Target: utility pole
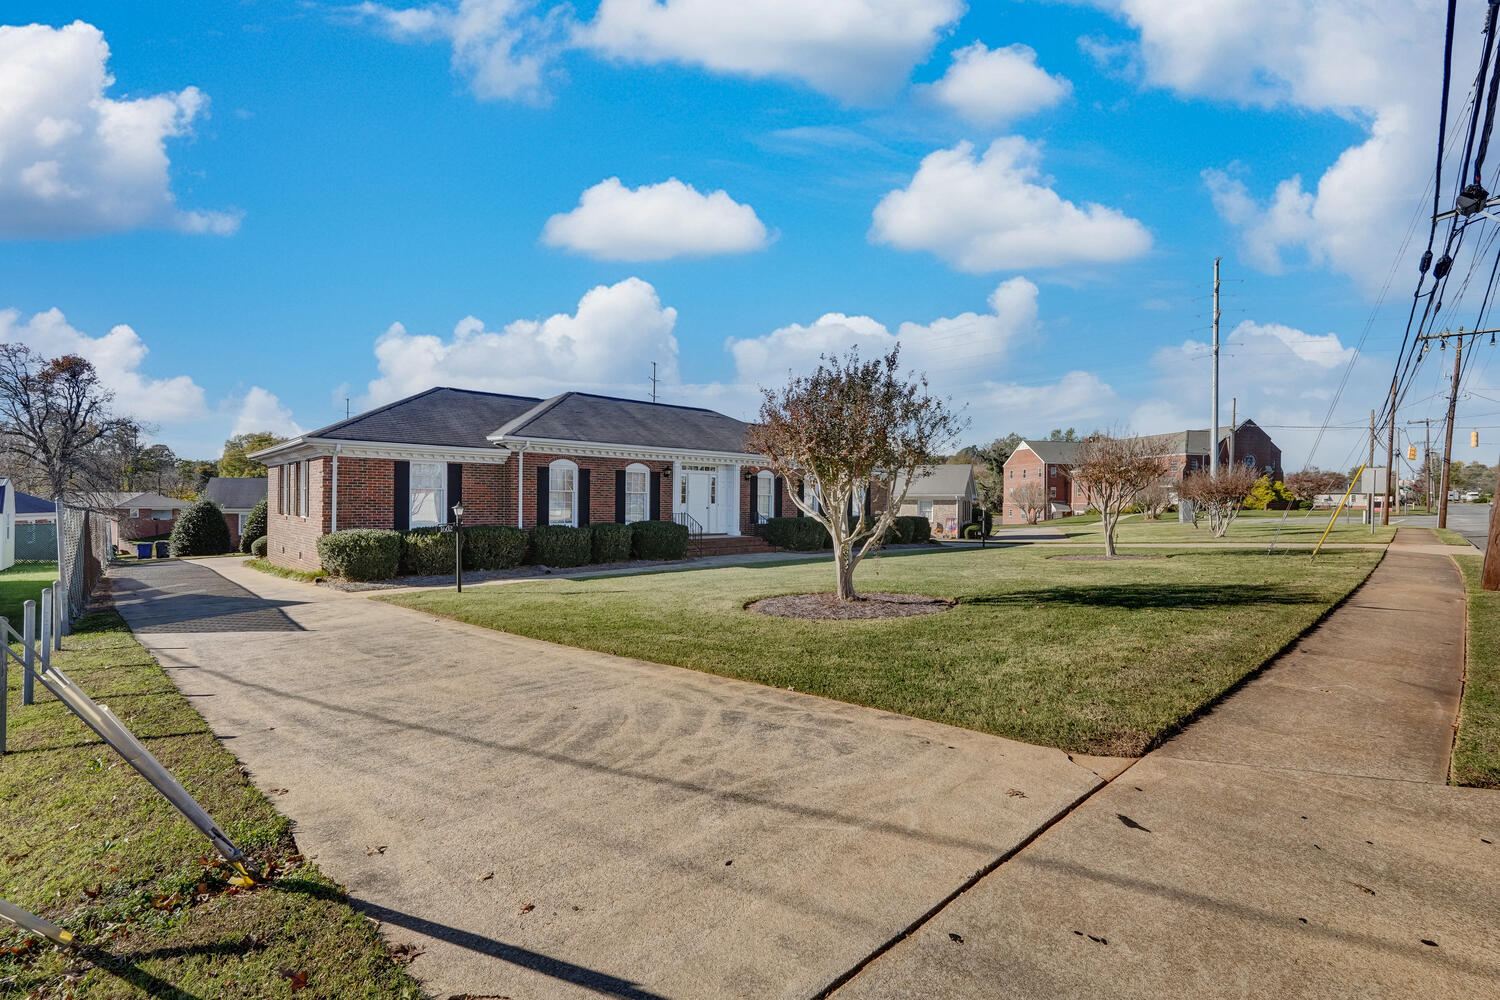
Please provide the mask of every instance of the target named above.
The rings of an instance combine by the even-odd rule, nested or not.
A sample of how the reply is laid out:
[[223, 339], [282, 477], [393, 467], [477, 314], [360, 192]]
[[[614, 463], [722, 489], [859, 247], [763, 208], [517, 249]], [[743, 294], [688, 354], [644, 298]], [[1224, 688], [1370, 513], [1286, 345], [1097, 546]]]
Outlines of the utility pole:
[[658, 380], [656, 373], [657, 369], [657, 364], [654, 360], [652, 363], [651, 386], [651, 402], [655, 403], [657, 400], [657, 393], [656, 388]]
[[1219, 302], [1220, 282], [1220, 257], [1214, 259], [1214, 276], [1212, 294], [1212, 416], [1210, 450], [1210, 476], [1216, 476], [1218, 469], [1219, 429], [1219, 363], [1220, 343], [1219, 334], [1220, 312]]
[[[1500, 495], [1492, 501], [1488, 539], [1481, 574], [1481, 588], [1490, 591], [1500, 591]], [[1497, 480], [1497, 490], [1500, 490], [1500, 480]]]
[[1394, 459], [1397, 395], [1396, 397], [1397, 381], [1393, 376], [1388, 416], [1389, 426], [1387, 460], [1386, 466], [1387, 474], [1387, 498], [1383, 506], [1381, 522], [1383, 526], [1389, 524], [1390, 512], [1390, 495], [1393, 491], [1399, 497], [1399, 484], [1392, 481], [1395, 468]]
[[1453, 429], [1461, 372], [1461, 362], [1464, 344], [1467, 339], [1487, 334], [1493, 336], [1500, 332], [1500, 328], [1466, 331], [1460, 326], [1456, 332], [1446, 331], [1419, 335], [1416, 339], [1420, 341], [1440, 340], [1445, 348], [1447, 340], [1452, 339], [1456, 342], [1455, 359], [1446, 418], [1445, 439], [1439, 493], [1438, 528], [1446, 528], [1446, 524]]
[[1374, 509], [1373, 505], [1375, 480], [1374, 460], [1375, 438], [1375, 421], [1376, 417], [1375, 410], [1372, 408], [1370, 418], [1369, 445], [1369, 456], [1366, 466], [1366, 472], [1370, 478], [1370, 484], [1367, 493], [1367, 519], [1370, 526], [1370, 532], [1372, 536], [1375, 523]]
[[1430, 515], [1432, 510], [1433, 500], [1433, 484], [1432, 480], [1430, 426], [1433, 421], [1430, 417], [1425, 419], [1407, 421], [1407, 425], [1424, 424], [1423, 478], [1427, 511]]

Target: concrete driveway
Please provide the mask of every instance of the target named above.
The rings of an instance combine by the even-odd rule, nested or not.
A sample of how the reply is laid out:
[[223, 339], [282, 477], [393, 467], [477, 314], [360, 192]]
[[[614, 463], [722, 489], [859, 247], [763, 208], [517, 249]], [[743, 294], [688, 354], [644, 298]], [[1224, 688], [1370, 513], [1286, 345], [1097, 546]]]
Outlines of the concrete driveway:
[[426, 948], [412, 967], [435, 996], [664, 998], [805, 997], [818, 995], [969, 885], [1102, 783], [1096, 774], [1055, 751], [795, 693], [518, 638], [259, 573], [227, 560], [138, 564], [110, 571], [116, 601], [129, 624], [281, 809], [296, 821], [299, 844], [381, 924], [389, 939]]

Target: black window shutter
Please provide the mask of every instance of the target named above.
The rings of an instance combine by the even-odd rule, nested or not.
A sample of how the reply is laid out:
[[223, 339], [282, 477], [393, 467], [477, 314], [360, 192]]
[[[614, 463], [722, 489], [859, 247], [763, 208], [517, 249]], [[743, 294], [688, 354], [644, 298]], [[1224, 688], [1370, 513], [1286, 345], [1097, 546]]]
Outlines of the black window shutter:
[[615, 523], [626, 523], [626, 471], [622, 469], [615, 472]]
[[780, 477], [776, 477], [773, 482], [773, 515], [777, 517], [783, 516], [783, 499], [782, 494], [784, 487], [784, 478]]
[[536, 483], [535, 491], [536, 497], [536, 525], [547, 525], [549, 521], [549, 505], [550, 469], [544, 466], [535, 469]]
[[653, 520], [660, 520], [660, 512], [661, 472], [652, 470], [649, 477], [650, 486], [648, 519]]
[[[799, 479], [797, 490], [797, 495], [800, 500], [806, 501], [805, 490], [805, 481]], [[802, 516], [804, 511], [799, 507], [796, 512], [796, 516]]]
[[463, 463], [449, 462], [446, 467], [447, 478], [446, 503], [448, 509], [441, 514], [441, 520], [447, 523], [450, 519], [452, 506], [462, 504]]
[[406, 461], [394, 461], [393, 466], [393, 528], [398, 531], [408, 531], [410, 522], [410, 463]]
[[864, 507], [864, 516], [868, 519], [873, 518], [872, 509], [872, 487], [868, 486], [865, 488]]
[[577, 509], [577, 525], [581, 527], [590, 525], [590, 501], [591, 495], [590, 484], [590, 470], [586, 468], [578, 470], [578, 491], [576, 495]]

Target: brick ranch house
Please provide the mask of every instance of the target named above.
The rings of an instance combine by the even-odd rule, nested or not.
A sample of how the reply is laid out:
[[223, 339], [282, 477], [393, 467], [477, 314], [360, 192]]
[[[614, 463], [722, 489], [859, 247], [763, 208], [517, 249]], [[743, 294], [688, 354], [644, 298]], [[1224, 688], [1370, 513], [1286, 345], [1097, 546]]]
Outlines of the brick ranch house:
[[467, 525], [570, 525], [647, 520], [676, 521], [718, 543], [711, 551], [750, 551], [766, 547], [754, 534], [767, 517], [797, 514], [785, 481], [765, 468], [765, 458], [745, 451], [746, 423], [712, 410], [573, 392], [542, 399], [437, 387], [296, 437], [251, 456], [268, 467], [268, 559], [291, 568], [318, 570], [317, 537], [344, 528], [408, 529], [449, 523], [453, 505], [461, 503]]
[[[1050, 504], [1044, 519], [1072, 516], [1087, 509], [1087, 502], [1070, 478], [1070, 471], [1076, 459], [1078, 443], [1043, 440], [1022, 440], [1003, 467], [1006, 500], [1002, 516], [1003, 524], [1025, 523], [1025, 514], [1012, 500], [1011, 491], [1026, 482], [1040, 479], [1047, 484]], [[1284, 478], [1281, 451], [1264, 431], [1249, 418], [1221, 434], [1218, 449], [1220, 462], [1237, 461], [1252, 467], [1278, 481]], [[1182, 477], [1209, 468], [1209, 429], [1195, 429], [1146, 437], [1155, 456], [1163, 461], [1163, 481], [1174, 483]]]
[[191, 505], [183, 501], [152, 492], [106, 492], [88, 494], [74, 499], [80, 505], [102, 511], [106, 521], [106, 538], [114, 550], [126, 554], [134, 552], [133, 540], [164, 537], [172, 531], [176, 516]]
[[249, 513], [261, 501], [267, 498], [267, 477], [228, 478], [224, 477], [210, 477], [198, 498], [213, 500], [222, 510], [223, 516], [230, 533], [232, 545], [238, 548]]

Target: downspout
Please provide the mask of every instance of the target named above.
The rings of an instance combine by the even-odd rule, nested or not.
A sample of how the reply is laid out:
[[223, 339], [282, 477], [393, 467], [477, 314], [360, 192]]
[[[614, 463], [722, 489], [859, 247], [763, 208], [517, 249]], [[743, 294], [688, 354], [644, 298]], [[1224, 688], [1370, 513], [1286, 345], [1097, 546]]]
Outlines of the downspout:
[[331, 511], [331, 532], [338, 532], [338, 480], [339, 454], [341, 450], [341, 445], [335, 444], [333, 449], [332, 466]]
[[524, 529], [524, 453], [530, 442], [523, 442], [515, 449], [517, 456], [517, 529]]

